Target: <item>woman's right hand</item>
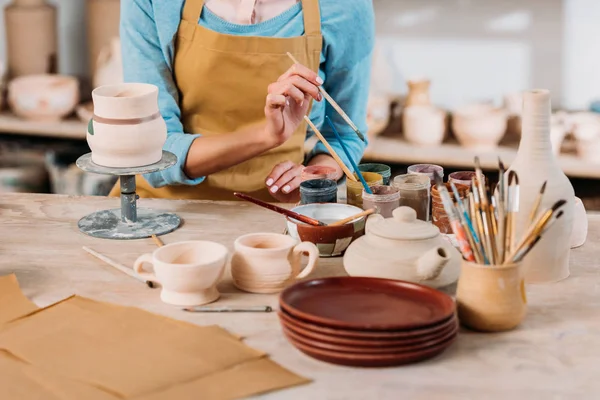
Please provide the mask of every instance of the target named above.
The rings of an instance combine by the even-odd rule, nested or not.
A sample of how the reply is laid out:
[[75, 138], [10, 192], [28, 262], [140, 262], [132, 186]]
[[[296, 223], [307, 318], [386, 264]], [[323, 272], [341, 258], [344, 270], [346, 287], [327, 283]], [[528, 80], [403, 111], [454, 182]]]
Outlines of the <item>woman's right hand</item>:
[[294, 64], [290, 69], [280, 76], [276, 83], [269, 84], [265, 107], [266, 125], [264, 132], [268, 141], [276, 147], [287, 141], [298, 127], [307, 113], [311, 98], [321, 102], [322, 97], [318, 88], [324, 81], [314, 72], [301, 64]]

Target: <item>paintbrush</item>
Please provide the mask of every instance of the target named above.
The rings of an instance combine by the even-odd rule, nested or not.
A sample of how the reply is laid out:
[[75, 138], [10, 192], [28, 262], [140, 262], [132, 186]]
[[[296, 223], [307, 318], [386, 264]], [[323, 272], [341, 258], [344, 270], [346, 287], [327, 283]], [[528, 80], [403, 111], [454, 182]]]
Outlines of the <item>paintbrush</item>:
[[434, 171], [434, 180], [441, 198], [442, 202], [450, 223], [452, 230], [455, 235], [461, 252], [466, 261], [475, 261], [474, 255], [468, 240], [467, 235], [461, 223], [450, 196], [446, 188], [440, 175], [437, 171]]
[[304, 223], [315, 226], [326, 226], [326, 224], [322, 222], [304, 215], [299, 214], [290, 210], [288, 210], [270, 203], [267, 203], [260, 200], [239, 192], [235, 192], [234, 195], [239, 198], [255, 204], [262, 207], [286, 216]]
[[273, 311], [271, 306], [256, 306], [240, 307], [218, 306], [197, 306], [193, 307], [182, 308], [184, 311], [193, 312], [216, 313], [228, 313], [251, 312], [264, 312], [268, 313]]
[[547, 184], [546, 180], [541, 187], [540, 191], [532, 209], [529, 218], [530, 223], [534, 223], [533, 222], [537, 214], [539, 207], [540, 207]]
[[366, 210], [356, 214], [330, 224], [327, 226], [340, 226], [359, 218], [373, 214], [375, 211], [375, 209], [370, 209]]
[[148, 287], [153, 288], [155, 287], [153, 281], [148, 281], [143, 278], [137, 274], [134, 270], [123, 265], [118, 263], [111, 259], [89, 248], [84, 246], [83, 250], [116, 269], [143, 283], [145, 283]]
[[524, 247], [521, 251], [517, 253], [513, 259], [515, 263], [522, 261], [524, 257], [528, 254], [539, 241], [541, 238], [551, 227], [564, 213], [563, 211], [559, 211], [555, 218], [548, 222], [542, 232], [538, 235], [535, 238], [530, 244]]
[[325, 116], [325, 120], [329, 125], [341, 146], [343, 150], [350, 162], [355, 172], [363, 186], [364, 189], [367, 194], [373, 194], [372, 191], [368, 185], [358, 167], [349, 152], [341, 137], [338, 132], [333, 123], [328, 116]]
[[472, 178], [472, 187], [470, 195], [469, 193], [469, 198], [471, 205], [471, 220], [475, 222], [474, 226], [476, 227], [477, 233], [481, 244], [482, 254], [487, 264], [490, 262], [490, 250], [485, 239], [485, 233], [482, 216], [480, 210], [479, 192], [475, 182], [477, 178]]
[[476, 260], [479, 264], [483, 263], [483, 259], [482, 252], [480, 248], [480, 244], [479, 239], [474, 229], [466, 207], [465, 206], [463, 200], [462, 200], [454, 182], [450, 182], [450, 184], [457, 206], [459, 214], [463, 228], [467, 234], [467, 238], [472, 249]]
[[516, 225], [516, 216], [519, 211], [520, 196], [519, 191], [519, 179], [517, 173], [514, 171], [510, 171], [508, 177], [508, 190], [507, 223], [507, 227], [505, 241], [505, 247], [504, 252], [505, 256], [513, 252], [515, 247]]
[[151, 236], [153, 240], [158, 247], [160, 247], [164, 246], [164, 243], [157, 237], [158, 236], [154, 234]]
[[318, 138], [323, 143], [330, 153], [330, 154], [342, 169], [345, 174], [346, 174], [347, 178], [353, 181], [357, 181], [356, 177], [352, 173], [343, 162], [321, 133], [312, 122], [308, 116], [304, 116], [304, 118]]
[[482, 218], [485, 236], [485, 239], [488, 244], [490, 252], [488, 256], [490, 259], [491, 264], [496, 264], [498, 256], [497, 253], [496, 241], [492, 225], [493, 216], [490, 209], [488, 194], [486, 188], [487, 187], [486, 180], [481, 167], [479, 157], [475, 155], [474, 161], [477, 180], [480, 196], [480, 209], [482, 214]]
[[566, 200], [558, 200], [552, 207], [546, 211], [539, 217], [535, 223], [531, 225], [519, 243], [515, 250], [511, 252], [509, 257], [507, 258], [508, 262], [514, 260], [516, 254], [520, 251], [529, 243], [533, 242], [536, 236], [539, 236], [543, 232], [545, 227], [559, 208], [566, 204]]
[[504, 176], [505, 176], [505, 166], [498, 156], [498, 177], [496, 205], [498, 213], [497, 218], [497, 225], [498, 233], [497, 237], [499, 262], [503, 264], [505, 255], [505, 246], [506, 218], [506, 184]]
[[[355, 132], [360, 139], [364, 142], [366, 142], [365, 136], [363, 135], [357, 127], [343, 110], [331, 97], [325, 90], [322, 86], [318, 86], [318, 89], [322, 95], [331, 105], [339, 114], [345, 121]], [[287, 52], [288, 57], [296, 64], [301, 65], [291, 53]]]

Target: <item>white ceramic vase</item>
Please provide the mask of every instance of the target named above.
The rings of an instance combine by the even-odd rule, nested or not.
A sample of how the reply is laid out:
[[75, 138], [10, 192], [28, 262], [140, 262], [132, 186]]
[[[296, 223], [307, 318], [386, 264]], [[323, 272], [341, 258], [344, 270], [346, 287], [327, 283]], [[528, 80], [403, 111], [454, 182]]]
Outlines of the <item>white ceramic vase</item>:
[[166, 124], [159, 111], [158, 104], [158, 89], [155, 85], [136, 83], [127, 83], [99, 87], [92, 92], [94, 111], [94, 116], [88, 125], [87, 142], [92, 151], [92, 161], [98, 165], [117, 168], [128, 168], [148, 165], [159, 162], [162, 157], [162, 148], [166, 140], [167, 134]]
[[453, 131], [460, 144], [464, 147], [477, 151], [487, 152], [488, 151], [494, 151], [505, 134], [507, 127], [507, 116], [505, 110], [486, 104], [474, 104], [459, 108], [453, 113], [452, 124]]
[[446, 114], [443, 110], [430, 106], [409, 106], [404, 109], [402, 118], [403, 126], [403, 132], [405, 139], [411, 143], [423, 146], [437, 146], [444, 140]]
[[517, 217], [516, 237], [518, 242], [529, 224], [529, 216], [544, 180], [547, 184], [540, 210], [545, 210], [561, 199], [567, 200], [567, 204], [560, 209], [565, 213], [543, 237], [522, 262], [527, 283], [538, 283], [559, 281], [569, 276], [570, 238], [573, 226], [574, 212], [574, 190], [569, 180], [563, 172], [554, 156], [550, 138], [551, 114], [550, 92], [546, 90], [533, 90], [524, 93], [522, 136], [517, 156], [510, 168], [518, 173], [520, 188], [520, 202]]

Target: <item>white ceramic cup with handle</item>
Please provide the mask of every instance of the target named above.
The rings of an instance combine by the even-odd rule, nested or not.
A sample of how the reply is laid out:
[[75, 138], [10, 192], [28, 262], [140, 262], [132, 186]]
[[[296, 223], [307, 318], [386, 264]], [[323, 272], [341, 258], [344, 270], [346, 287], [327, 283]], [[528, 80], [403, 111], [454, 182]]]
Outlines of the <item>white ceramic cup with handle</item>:
[[[318, 248], [311, 242], [300, 242], [296, 239], [286, 235], [271, 233], [256, 233], [242, 236], [237, 239], [234, 244], [235, 251], [231, 263], [231, 271], [235, 286], [244, 291], [255, 293], [277, 293], [297, 280], [307, 277], [316, 267], [319, 256]], [[301, 269], [302, 254], [308, 254], [308, 262], [305, 268]]]
[[[142, 277], [148, 280], [159, 282], [162, 286], [161, 295], [161, 300], [169, 304], [180, 306], [195, 306], [210, 303], [217, 300], [220, 296], [216, 286], [223, 274], [229, 253], [226, 247], [218, 243], [207, 241], [185, 241], [166, 245], [157, 249], [153, 253], [140, 256], [134, 264], [134, 270]], [[153, 273], [144, 270], [144, 264], [151, 264], [153, 268]]]

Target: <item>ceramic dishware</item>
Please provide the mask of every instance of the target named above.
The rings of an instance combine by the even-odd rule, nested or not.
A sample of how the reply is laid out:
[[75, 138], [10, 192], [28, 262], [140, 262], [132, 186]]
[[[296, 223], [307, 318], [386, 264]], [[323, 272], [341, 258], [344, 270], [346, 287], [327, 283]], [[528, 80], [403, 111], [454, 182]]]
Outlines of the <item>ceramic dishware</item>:
[[79, 100], [79, 83], [77, 79], [73, 77], [61, 75], [27, 75], [15, 79], [9, 82], [8, 87], [8, 102], [12, 111], [18, 116], [24, 118], [38, 121], [47, 122], [57, 121], [72, 113]]
[[480, 151], [490, 151], [495, 149], [505, 133], [507, 126], [507, 119], [506, 112], [502, 109], [486, 104], [473, 104], [458, 109], [453, 113], [452, 124], [452, 128], [454, 133], [460, 144], [464, 147]]
[[383, 185], [389, 185], [391, 176], [391, 169], [389, 165], [378, 163], [364, 163], [358, 165], [358, 168], [361, 173], [370, 172], [379, 174], [383, 179]]
[[304, 281], [293, 285], [284, 290], [279, 297], [280, 308], [294, 317], [309, 321], [314, 324], [335, 328], [358, 330], [379, 331], [404, 330], [434, 325], [451, 318], [455, 311], [455, 304], [451, 297], [444, 293], [426, 286], [408, 282], [386, 279], [358, 277], [334, 277]]
[[596, 164], [600, 164], [600, 158], [598, 155], [600, 151], [600, 116], [589, 116], [586, 114], [580, 115], [578, 119], [575, 119], [573, 125], [573, 133], [576, 139], [576, 145], [577, 155], [582, 159], [588, 162]]
[[441, 236], [438, 228], [424, 221], [418, 220], [416, 213], [412, 208], [403, 206], [393, 211], [393, 218], [384, 218], [379, 215], [372, 215], [367, 219], [365, 236], [358, 239], [350, 245], [345, 254], [343, 262], [346, 272], [351, 276], [373, 277], [395, 279], [418, 283], [433, 287], [442, 287], [455, 283], [458, 277], [461, 257], [457, 250]]
[[509, 264], [501, 266], [491, 265], [481, 265], [470, 262], [462, 261], [461, 272], [457, 287], [457, 311], [460, 323], [475, 330], [493, 332], [509, 330], [519, 325], [525, 316], [526, 312], [526, 301], [525, 283], [521, 264]]
[[580, 198], [576, 197], [575, 196], [574, 211], [573, 228], [570, 241], [571, 248], [581, 247], [585, 242], [587, 237], [588, 227], [588, 220], [586, 210], [583, 203]]
[[407, 84], [409, 89], [405, 104], [406, 107], [415, 106], [430, 106], [431, 104], [429, 92], [431, 83], [429, 79], [422, 77], [416, 77], [407, 80]]
[[144, 166], [159, 162], [162, 157], [162, 149], [167, 137], [167, 128], [158, 108], [158, 89], [155, 85], [136, 83], [128, 83], [116, 85], [103, 86], [95, 89], [92, 93], [94, 108], [94, 116], [88, 125], [87, 142], [92, 151], [92, 160], [95, 164], [108, 167], [121, 168]]
[[547, 182], [540, 209], [547, 209], [560, 200], [568, 201], [561, 209], [563, 215], [541, 239], [522, 262], [527, 283], [556, 282], [569, 276], [570, 240], [573, 225], [575, 196], [573, 186], [563, 171], [557, 159], [553, 153], [550, 138], [551, 112], [550, 92], [546, 90], [532, 90], [524, 93], [523, 131], [516, 159], [511, 164], [509, 170], [517, 172], [519, 180], [519, 211], [516, 215], [515, 237], [520, 240], [531, 224], [529, 215], [535, 206], [540, 188], [545, 181]]
[[[346, 195], [347, 199], [347, 204], [361, 208], [363, 207], [362, 200], [362, 195], [364, 188], [357, 175], [355, 174], [357, 181], [346, 180], [346, 187], [347, 191]], [[383, 178], [380, 173], [368, 172], [362, 172], [363, 177], [369, 187], [383, 184]]]
[[[299, 240], [314, 243], [319, 250], [320, 256], [325, 257], [338, 256], [342, 254], [353, 240], [364, 234], [365, 216], [356, 219], [343, 225], [337, 226], [312, 226], [298, 221], [292, 218], [287, 218], [287, 228], [290, 235]], [[315, 204], [302, 205], [291, 209], [296, 213], [317, 219], [327, 224], [329, 224], [357, 214], [364, 210], [350, 205], [334, 203], [313, 203]]]
[[312, 179], [301, 182], [299, 190], [301, 199], [301, 204], [322, 203], [337, 203], [337, 184], [334, 180], [326, 179]]
[[376, 213], [381, 215], [386, 218], [391, 217], [393, 211], [400, 206], [400, 192], [396, 187], [381, 185], [375, 185], [370, 188], [372, 192], [371, 194], [367, 193], [363, 190], [363, 209], [367, 210], [374, 209]]
[[[255, 293], [277, 293], [297, 280], [305, 278], [316, 268], [319, 256], [318, 250], [314, 244], [307, 242], [299, 243], [296, 239], [289, 236], [272, 233], [255, 233], [245, 235], [237, 238], [234, 244], [234, 252], [231, 262], [231, 272], [235, 286], [244, 291]], [[308, 262], [305, 268], [301, 269], [301, 257], [306, 253], [309, 257]]]
[[[134, 270], [142, 277], [150, 281], [158, 282], [162, 285], [161, 298], [165, 303], [181, 306], [193, 306], [206, 304], [217, 300], [220, 295], [216, 286], [224, 271], [228, 256], [228, 251], [226, 247], [218, 243], [206, 241], [185, 241], [166, 245], [157, 249], [153, 253], [140, 256], [134, 264]], [[154, 272], [150, 273], [144, 270], [144, 264], [151, 264]]]
[[403, 135], [408, 142], [418, 145], [425, 146], [435, 146], [441, 144], [444, 138], [446, 127], [446, 112], [438, 108], [430, 106], [412, 106], [404, 108], [402, 116], [403, 130]]
[[93, 102], [87, 102], [85, 103], [77, 105], [75, 110], [78, 117], [82, 122], [88, 123], [93, 117]]

